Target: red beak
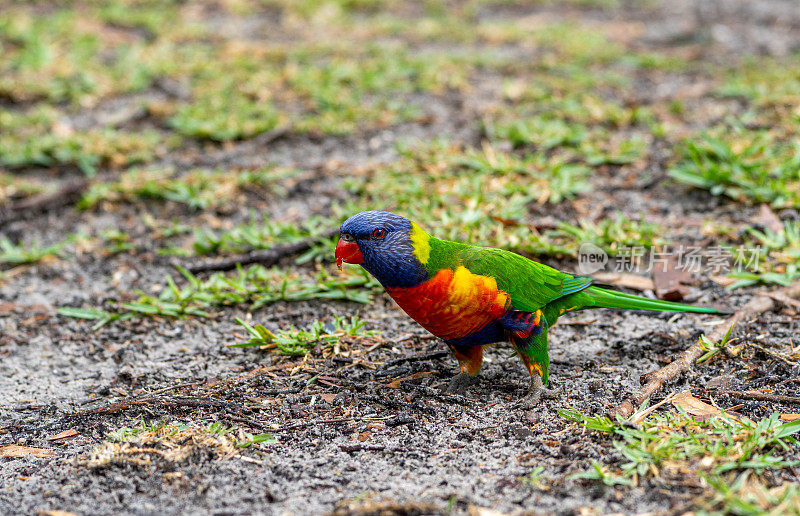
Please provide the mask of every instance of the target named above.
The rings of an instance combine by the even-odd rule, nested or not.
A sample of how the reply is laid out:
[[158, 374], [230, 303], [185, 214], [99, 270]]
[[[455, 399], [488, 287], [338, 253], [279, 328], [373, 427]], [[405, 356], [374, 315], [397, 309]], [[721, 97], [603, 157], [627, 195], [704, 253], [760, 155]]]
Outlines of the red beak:
[[345, 241], [340, 239], [337, 244], [335, 251], [335, 257], [337, 265], [340, 270], [342, 269], [342, 262], [354, 264], [361, 264], [363, 261], [363, 257], [360, 249], [357, 243], [352, 241]]

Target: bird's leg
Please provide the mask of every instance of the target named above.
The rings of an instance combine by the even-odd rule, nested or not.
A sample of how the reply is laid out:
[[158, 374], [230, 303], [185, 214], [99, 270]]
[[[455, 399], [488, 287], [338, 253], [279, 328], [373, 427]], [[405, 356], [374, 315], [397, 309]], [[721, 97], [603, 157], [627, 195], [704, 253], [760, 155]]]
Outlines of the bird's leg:
[[531, 408], [539, 403], [543, 397], [553, 397], [558, 394], [545, 388], [549, 374], [549, 361], [547, 334], [548, 327], [544, 326], [538, 334], [532, 334], [523, 339], [512, 334], [511, 339], [517, 352], [529, 371], [530, 377], [530, 383], [527, 395], [520, 402], [527, 408]]
[[558, 397], [558, 392], [545, 387], [548, 374], [547, 368], [549, 364], [549, 360], [537, 363], [537, 362], [528, 361], [526, 356], [520, 353], [521, 358], [528, 368], [530, 376], [530, 381], [527, 394], [520, 400], [521, 405], [526, 408], [532, 408], [539, 404], [542, 398], [554, 398]]
[[463, 395], [467, 387], [475, 381], [481, 367], [483, 355], [482, 354], [482, 346], [459, 346], [451, 345], [450, 347], [454, 352], [459, 363], [461, 371], [459, 374], [452, 378], [447, 387], [447, 393]]
[[527, 408], [531, 408], [540, 402], [545, 390], [542, 378], [536, 371], [530, 373], [530, 385], [527, 393], [521, 402]]
[[562, 389], [550, 389], [545, 387], [541, 376], [535, 372], [530, 374], [530, 383], [528, 392], [520, 401], [521, 406], [525, 408], [534, 408], [543, 399], [558, 399], [562, 393]]

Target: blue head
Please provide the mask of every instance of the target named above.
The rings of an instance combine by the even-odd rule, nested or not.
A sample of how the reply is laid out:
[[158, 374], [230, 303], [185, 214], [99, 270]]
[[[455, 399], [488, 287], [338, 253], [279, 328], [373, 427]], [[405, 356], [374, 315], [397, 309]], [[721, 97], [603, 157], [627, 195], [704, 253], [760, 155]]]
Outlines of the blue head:
[[342, 262], [360, 264], [377, 279], [385, 287], [413, 287], [428, 279], [428, 274], [425, 268], [415, 255], [414, 241], [412, 243], [412, 231], [415, 238], [428, 237], [421, 229], [406, 218], [389, 212], [373, 210], [361, 212], [347, 219], [340, 227], [340, 237], [335, 254], [337, 263], [340, 267]]

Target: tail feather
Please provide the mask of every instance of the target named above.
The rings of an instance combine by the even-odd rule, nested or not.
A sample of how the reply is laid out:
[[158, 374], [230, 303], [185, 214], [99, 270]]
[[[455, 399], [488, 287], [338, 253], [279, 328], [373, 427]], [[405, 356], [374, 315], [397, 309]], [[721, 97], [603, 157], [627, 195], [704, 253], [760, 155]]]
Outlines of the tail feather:
[[685, 312], [717, 314], [722, 314], [731, 313], [716, 309], [683, 304], [644, 297], [594, 286], [590, 286], [582, 291], [586, 296], [586, 305], [601, 308], [607, 308], [660, 311]]

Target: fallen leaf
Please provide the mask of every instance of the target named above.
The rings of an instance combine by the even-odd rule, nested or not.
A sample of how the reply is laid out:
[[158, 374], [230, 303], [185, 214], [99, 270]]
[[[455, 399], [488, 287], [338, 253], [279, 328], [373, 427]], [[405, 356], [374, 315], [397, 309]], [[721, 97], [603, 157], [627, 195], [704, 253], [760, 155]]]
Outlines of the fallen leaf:
[[78, 516], [77, 514], [66, 511], [58, 510], [38, 510], [36, 514], [39, 516]]
[[720, 409], [704, 402], [693, 396], [689, 390], [676, 394], [670, 402], [676, 407], [682, 408], [688, 413], [696, 417], [698, 420], [703, 421], [723, 415]]
[[73, 438], [80, 435], [78, 431], [74, 429], [68, 429], [52, 436], [47, 437], [47, 441], [53, 441]]
[[784, 421], [793, 421], [800, 420], [800, 413], [786, 413], [780, 415], [780, 419]]
[[129, 396], [129, 393], [125, 390], [121, 388], [117, 387], [114, 387], [108, 390], [123, 397], [125, 397]]
[[773, 233], [783, 233], [783, 224], [778, 216], [772, 211], [768, 205], [764, 204], [760, 206], [758, 222]]
[[46, 457], [53, 455], [53, 451], [48, 449], [13, 445], [7, 445], [5, 446], [0, 446], [0, 457], [5, 457], [20, 458], [28, 456], [39, 457], [39, 458]]
[[329, 403], [333, 401], [335, 399], [336, 395], [337, 394], [331, 393], [323, 393], [318, 396], [322, 399], [322, 400]]
[[521, 223], [515, 220], [511, 219], [509, 219], [491, 215], [490, 218], [495, 221], [500, 223], [506, 226], [516, 227], [521, 225]]
[[51, 305], [39, 304], [34, 304], [25, 307], [26, 313], [41, 314], [53, 314], [53, 308]]
[[652, 279], [634, 274], [626, 273], [597, 273], [591, 276], [599, 282], [611, 285], [629, 288], [640, 291], [653, 290], [655, 289], [655, 285]]
[[726, 276], [711, 275], [710, 278], [721, 286], [726, 287], [738, 281], [737, 279]]
[[402, 382], [426, 377], [434, 373], [426, 370], [421, 372], [418, 372], [406, 377], [400, 378], [389, 383], [384, 385], [386, 387], [397, 389], [401, 387]]
[[792, 306], [796, 308], [800, 308], [800, 301], [797, 300], [782, 294], [766, 292], [760, 294], [771, 298], [788, 306]]
[[679, 263], [677, 257], [673, 255], [669, 255], [664, 258], [654, 259], [653, 270], [652, 274], [655, 287], [655, 292], [658, 298], [670, 301], [681, 301], [689, 292], [688, 287], [684, 284], [690, 280], [690, 274], [688, 269], [679, 267]]

